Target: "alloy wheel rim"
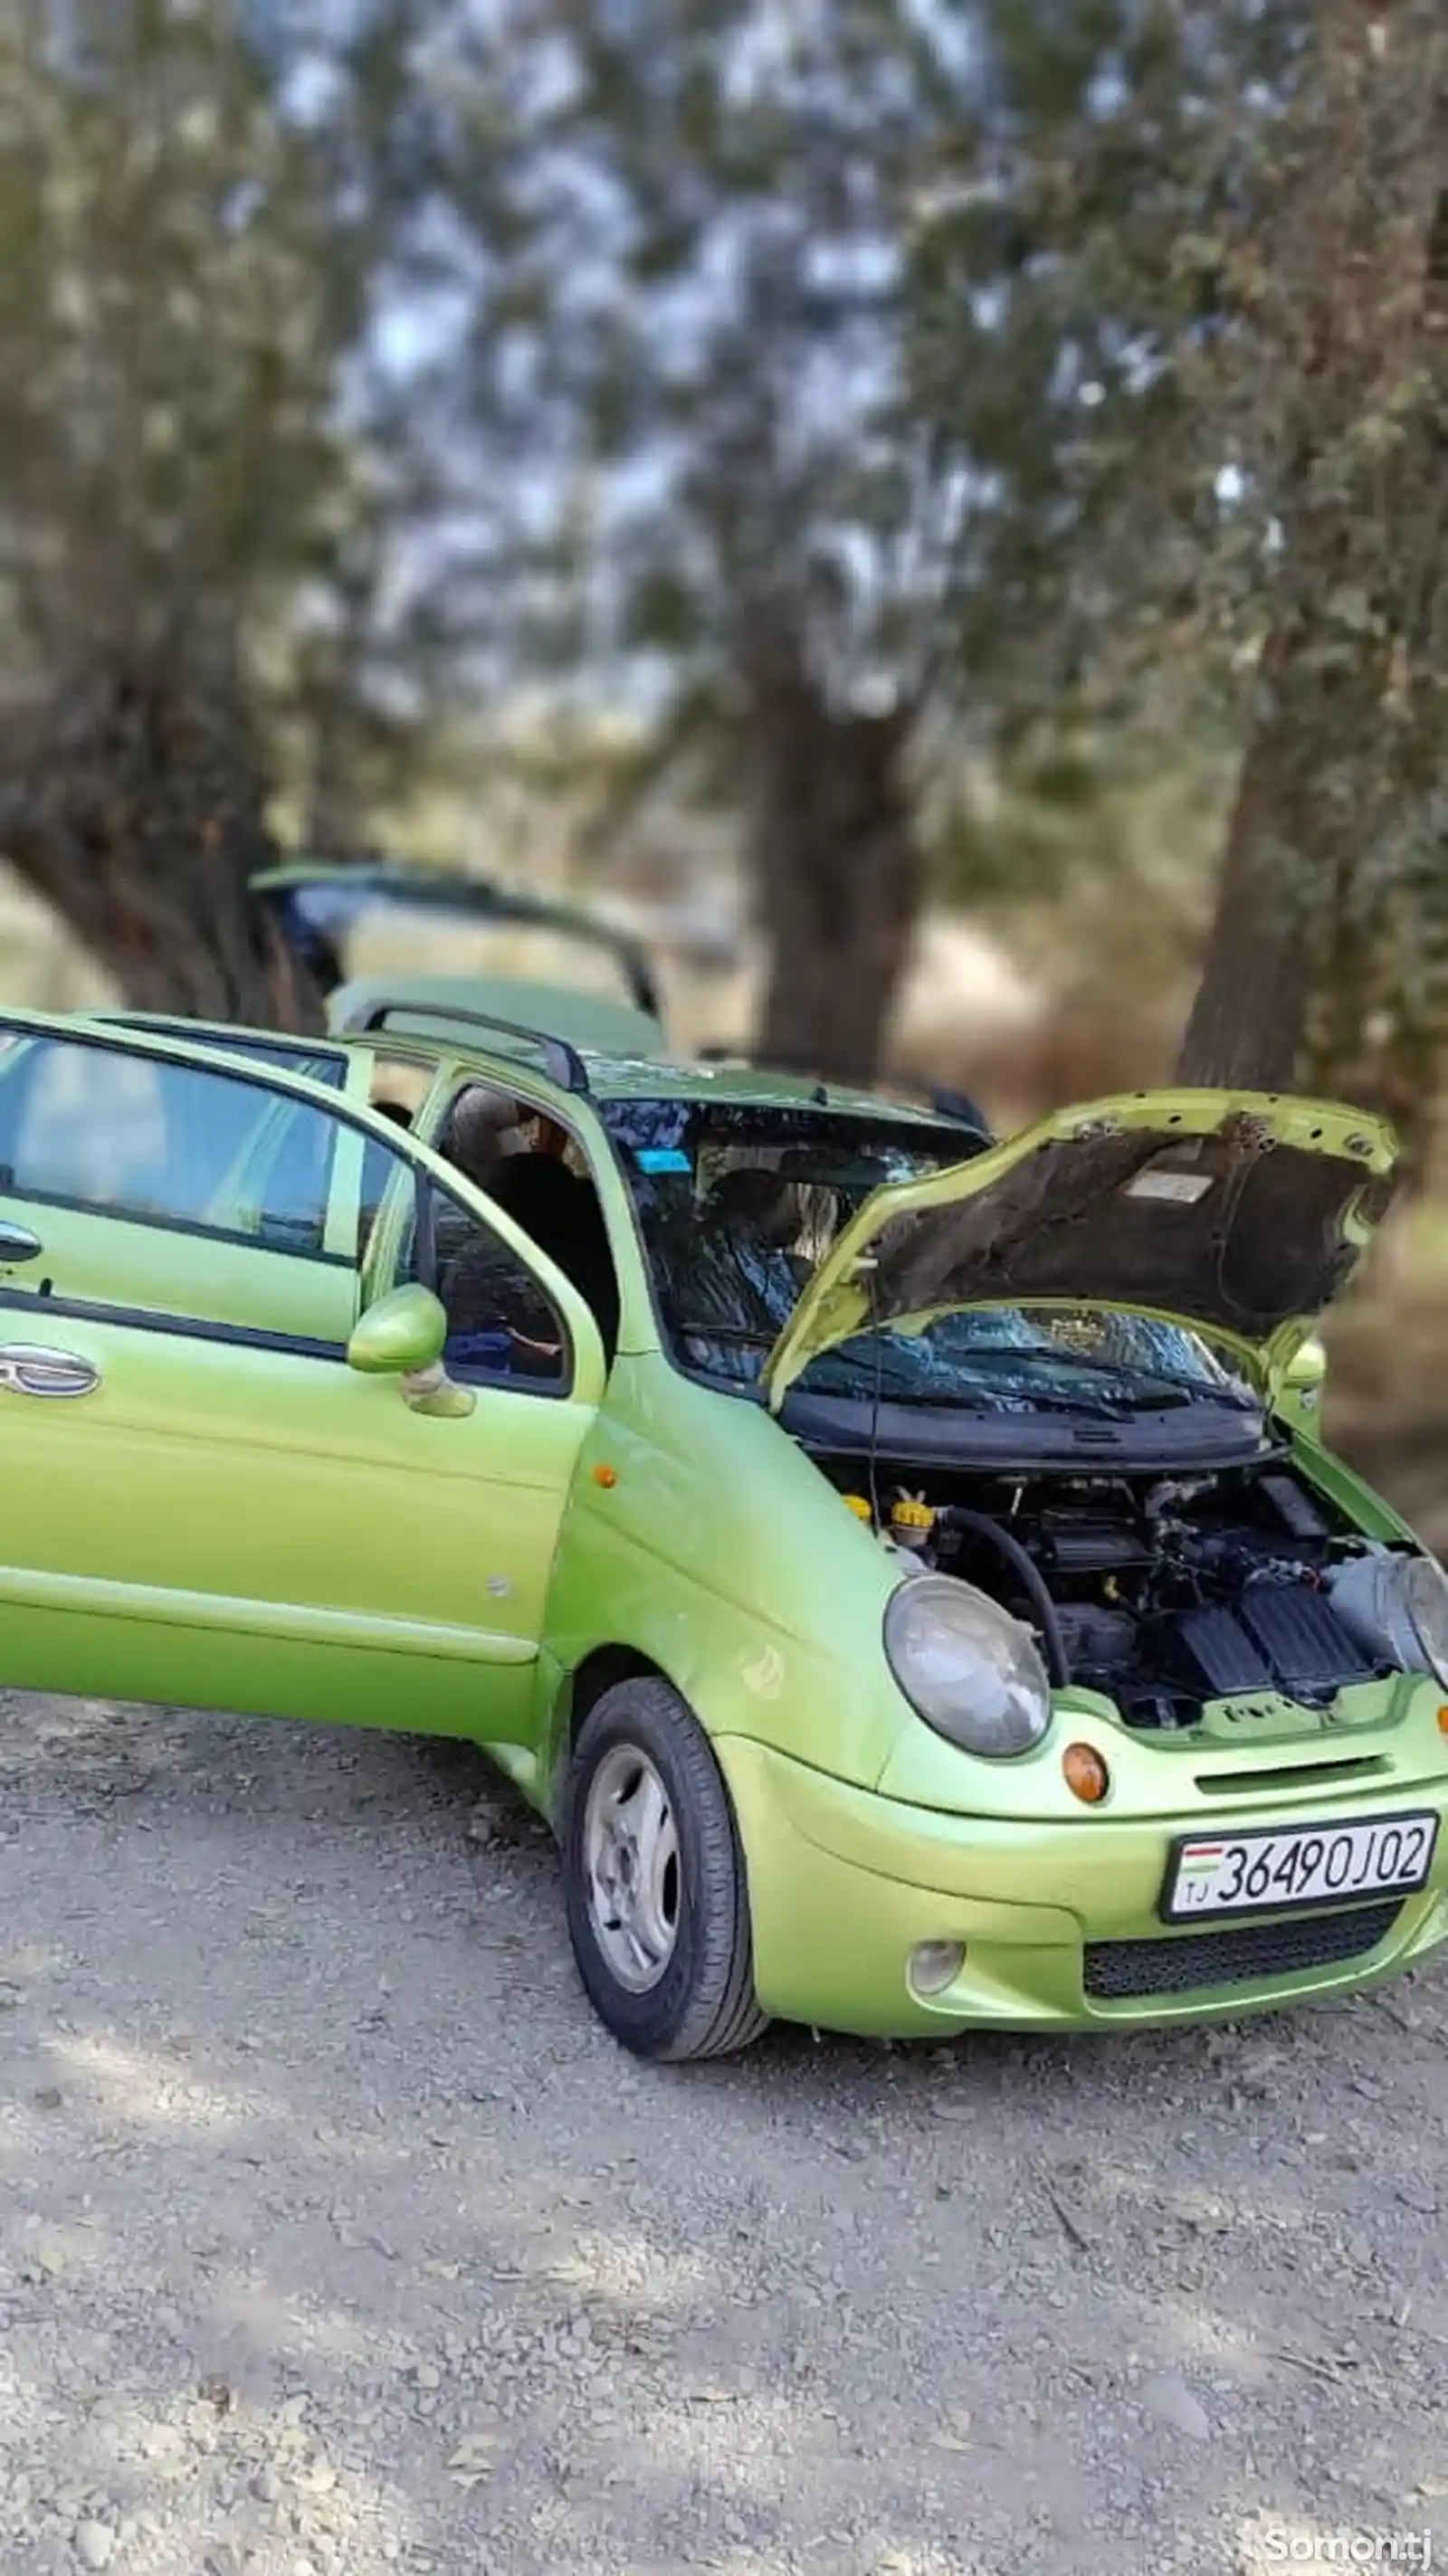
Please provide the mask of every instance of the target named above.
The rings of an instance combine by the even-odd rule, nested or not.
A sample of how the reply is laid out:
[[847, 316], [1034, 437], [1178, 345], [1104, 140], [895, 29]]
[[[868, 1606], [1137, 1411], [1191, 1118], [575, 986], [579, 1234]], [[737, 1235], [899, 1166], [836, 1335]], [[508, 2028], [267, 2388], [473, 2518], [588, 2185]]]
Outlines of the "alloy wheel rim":
[[590, 1919], [598, 1947], [614, 1978], [631, 1993], [646, 1993], [661, 1980], [677, 1945], [680, 1914], [680, 1866], [677, 1829], [665, 1784], [651, 1760], [639, 1748], [623, 1743], [608, 1751], [590, 1782], [584, 1816], [583, 1854]]

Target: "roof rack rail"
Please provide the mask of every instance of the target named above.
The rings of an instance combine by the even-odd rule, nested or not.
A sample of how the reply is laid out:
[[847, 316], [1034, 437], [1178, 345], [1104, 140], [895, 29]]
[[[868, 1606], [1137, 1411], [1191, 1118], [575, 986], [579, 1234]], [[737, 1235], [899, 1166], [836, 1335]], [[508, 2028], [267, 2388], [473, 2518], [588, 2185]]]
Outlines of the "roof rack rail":
[[568, 1040], [541, 1029], [507, 1020], [458, 1004], [405, 997], [372, 999], [359, 1003], [342, 1024], [349, 1034], [363, 1034], [383, 1030], [391, 1018], [404, 1014], [421, 1020], [440, 1020], [524, 1040], [540, 1048], [548, 1075], [571, 1093], [589, 1093], [589, 1076], [581, 1054]]

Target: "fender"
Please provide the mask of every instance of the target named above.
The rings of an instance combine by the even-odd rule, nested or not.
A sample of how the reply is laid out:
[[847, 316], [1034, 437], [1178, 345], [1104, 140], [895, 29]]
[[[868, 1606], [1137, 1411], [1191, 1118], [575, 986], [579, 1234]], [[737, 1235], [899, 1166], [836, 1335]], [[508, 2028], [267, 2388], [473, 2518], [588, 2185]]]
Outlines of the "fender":
[[756, 1737], [819, 1767], [818, 1710], [831, 1711], [830, 1773], [864, 1788], [876, 1783], [910, 1714], [883, 1664], [880, 1623], [898, 1577], [877, 1540], [849, 1514], [834, 1489], [762, 1406], [673, 1378], [666, 1414], [653, 1401], [654, 1371], [622, 1356], [582, 1452], [549, 1586], [527, 1793], [551, 1814], [571, 1728], [573, 1675], [601, 1649], [622, 1650], [659, 1670], [686, 1699], [710, 1735]]

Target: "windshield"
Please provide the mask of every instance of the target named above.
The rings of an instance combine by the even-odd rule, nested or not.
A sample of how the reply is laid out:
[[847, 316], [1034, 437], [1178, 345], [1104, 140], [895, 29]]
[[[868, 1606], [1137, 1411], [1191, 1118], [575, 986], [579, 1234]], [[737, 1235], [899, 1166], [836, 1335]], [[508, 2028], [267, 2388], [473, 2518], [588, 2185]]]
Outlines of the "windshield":
[[[922, 1120], [864, 1118], [819, 1110], [660, 1100], [618, 1100], [601, 1105], [628, 1174], [666, 1335], [681, 1366], [743, 1390], [751, 1387], [804, 1289], [847, 1222], [878, 1187], [919, 1178], [960, 1163], [982, 1149], [969, 1131]], [[860, 1334], [813, 1359], [796, 1384], [809, 1394], [988, 1411], [1142, 1412], [1204, 1399], [1249, 1406], [1251, 1394], [1192, 1330], [1138, 1316], [1000, 1306], [953, 1313], [912, 1334], [890, 1327]]]

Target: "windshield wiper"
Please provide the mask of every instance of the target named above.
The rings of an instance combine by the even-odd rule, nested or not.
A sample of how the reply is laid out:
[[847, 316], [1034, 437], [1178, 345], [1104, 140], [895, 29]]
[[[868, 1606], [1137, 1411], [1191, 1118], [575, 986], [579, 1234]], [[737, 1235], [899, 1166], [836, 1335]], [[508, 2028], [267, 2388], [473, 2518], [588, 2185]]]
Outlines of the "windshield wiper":
[[1061, 1351], [1001, 1345], [970, 1351], [969, 1364], [995, 1359], [1008, 1365], [1036, 1365], [1137, 1381], [1177, 1390], [1194, 1399], [1224, 1402], [1239, 1410], [1256, 1409], [1255, 1400], [1248, 1392], [1142, 1361], [1110, 1361], [1067, 1350]]
[[[972, 1390], [963, 1386], [949, 1392], [932, 1391], [913, 1384], [901, 1392], [900, 1399], [912, 1408], [974, 1411], [1018, 1409], [1023, 1413], [1053, 1411], [1108, 1420], [1127, 1420], [1146, 1408], [1126, 1400], [1115, 1400], [1094, 1390], [1075, 1395], [1050, 1391], [1005, 1395], [984, 1385]], [[855, 1386], [847, 1391], [854, 1397], [867, 1399], [874, 1394], [873, 1386]]]
[[[985, 1383], [976, 1392], [963, 1384], [939, 1389], [912, 1378], [901, 1379], [886, 1368], [876, 1376], [873, 1360], [862, 1347], [854, 1364], [844, 1360], [846, 1345], [816, 1355], [809, 1372], [832, 1361], [852, 1372], [855, 1381], [836, 1390], [851, 1401], [897, 1401], [922, 1408], [979, 1410], [1003, 1400], [991, 1387], [992, 1361], [999, 1367], [1053, 1367], [1068, 1373], [1135, 1381], [1142, 1389], [1167, 1389], [1183, 1400], [1222, 1402], [1238, 1412], [1258, 1409], [1249, 1393], [1142, 1362], [1115, 1362], [1073, 1352], [999, 1345], [962, 1353], [958, 1366], [980, 1370]], [[1142, 1399], [1124, 1392], [1113, 1397], [1094, 1387], [1074, 1392], [1059, 1389], [1020, 1394], [1022, 1407], [1124, 1420], [1145, 1409]], [[721, 1343], [769, 1351], [779, 1334], [743, 1326], [689, 1321], [672, 1327], [679, 1340]], [[865, 1346], [873, 1337], [867, 1333], [848, 1337], [850, 1342]]]
[[679, 1339], [722, 1341], [766, 1349], [771, 1349], [779, 1333], [763, 1333], [747, 1328], [718, 1324], [705, 1324], [692, 1321], [674, 1325], [673, 1330]]

